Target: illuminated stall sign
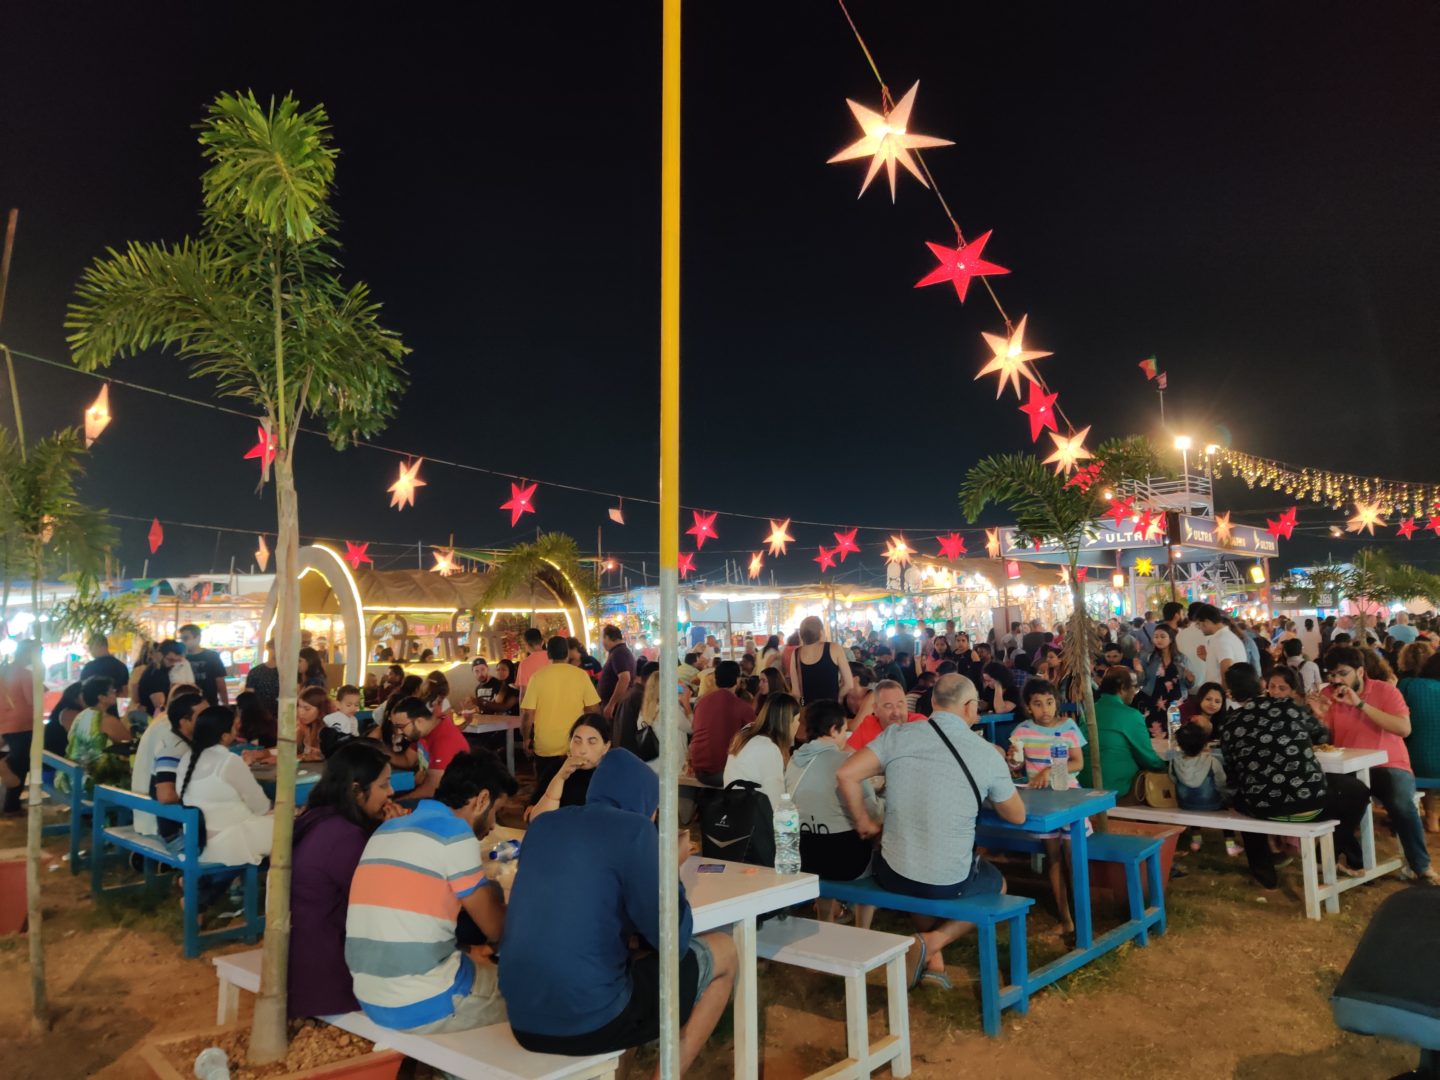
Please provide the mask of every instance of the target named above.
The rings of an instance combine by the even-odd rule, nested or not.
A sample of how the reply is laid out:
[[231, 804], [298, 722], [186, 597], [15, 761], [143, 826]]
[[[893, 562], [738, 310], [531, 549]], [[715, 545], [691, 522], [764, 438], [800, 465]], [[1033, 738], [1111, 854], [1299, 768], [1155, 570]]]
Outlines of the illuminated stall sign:
[[1217, 534], [1217, 524], [1214, 519], [1179, 514], [1172, 525], [1172, 541], [1183, 546], [1262, 557], [1278, 556], [1278, 539], [1263, 529], [1239, 524], [1230, 524], [1228, 540], [1219, 538]]
[[[1161, 546], [1162, 542], [1159, 538], [1146, 539], [1141, 533], [1132, 528], [1118, 529], [1107, 522], [1093, 522], [1082, 544], [1082, 551], [1103, 551]], [[1022, 543], [1018, 532], [1013, 529], [1004, 529], [1001, 534], [1001, 552], [1004, 557], [1064, 556], [1064, 550], [1059, 542], [1052, 540], [1043, 540], [1038, 550], [1033, 543]]]

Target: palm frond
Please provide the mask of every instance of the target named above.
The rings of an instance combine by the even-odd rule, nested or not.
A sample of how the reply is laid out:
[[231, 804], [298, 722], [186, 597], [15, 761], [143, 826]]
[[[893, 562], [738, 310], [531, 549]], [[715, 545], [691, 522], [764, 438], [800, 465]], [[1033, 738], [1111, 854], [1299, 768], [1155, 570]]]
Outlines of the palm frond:
[[530, 587], [538, 580], [563, 597], [572, 593], [582, 607], [589, 601], [588, 574], [582, 562], [577, 542], [564, 533], [544, 533], [533, 542], [522, 543], [502, 552], [456, 551], [460, 555], [489, 563], [491, 579], [477, 607], [477, 614], [488, 612], [508, 596]]

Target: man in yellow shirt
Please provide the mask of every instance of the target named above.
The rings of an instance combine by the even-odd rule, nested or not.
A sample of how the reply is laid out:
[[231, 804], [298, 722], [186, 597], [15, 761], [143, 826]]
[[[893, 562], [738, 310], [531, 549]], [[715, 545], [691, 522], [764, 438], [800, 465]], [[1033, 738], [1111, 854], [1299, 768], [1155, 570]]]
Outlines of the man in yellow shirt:
[[601, 703], [594, 683], [584, 669], [567, 664], [569, 645], [566, 637], [554, 636], [545, 645], [549, 664], [535, 670], [525, 690], [521, 703], [522, 736], [526, 751], [535, 755], [536, 785], [529, 800], [532, 804], [537, 801], [566, 761], [571, 727], [582, 714], [600, 714]]

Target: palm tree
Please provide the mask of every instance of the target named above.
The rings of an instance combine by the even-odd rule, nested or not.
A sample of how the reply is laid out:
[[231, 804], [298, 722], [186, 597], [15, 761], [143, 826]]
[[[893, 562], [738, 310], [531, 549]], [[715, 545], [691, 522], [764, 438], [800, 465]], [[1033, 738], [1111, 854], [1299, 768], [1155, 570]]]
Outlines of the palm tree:
[[1327, 597], [1337, 603], [1343, 596], [1356, 602], [1356, 645], [1365, 645], [1368, 611], [1387, 607], [1393, 602], [1419, 598], [1440, 604], [1440, 576], [1406, 564], [1398, 564], [1382, 549], [1368, 548], [1360, 550], [1349, 564], [1330, 562], [1291, 576], [1278, 583], [1277, 589], [1315, 605]]
[[568, 594], [574, 594], [576, 604], [582, 607], [588, 602], [584, 587], [589, 578], [584, 568], [577, 543], [572, 537], [561, 533], [543, 533], [533, 542], [521, 543], [503, 552], [457, 551], [459, 555], [488, 563], [491, 567], [490, 580], [477, 608], [477, 615], [487, 612], [499, 601], [539, 582], [563, 600]]
[[[123, 251], [111, 250], [86, 270], [66, 319], [74, 362], [88, 371], [153, 347], [171, 350], [190, 365], [191, 377], [213, 377], [218, 394], [253, 404], [273, 440], [278, 524], [276, 568], [279, 585], [277, 634], [281, 671], [298, 668], [298, 510], [294, 480], [296, 438], [306, 417], [320, 418], [337, 450], [382, 428], [405, 384], [400, 362], [407, 351], [395, 334], [381, 327], [366, 285], [341, 283], [332, 197], [336, 153], [323, 106], [303, 110], [291, 95], [263, 107], [252, 94], [226, 94], [212, 102], [198, 132], [204, 158], [201, 231], [175, 244], [130, 242]], [[287, 1052], [286, 996], [295, 761], [295, 685], [287, 680], [281, 687], [275, 825], [267, 898], [264, 968], [249, 1052], [252, 1063], [278, 1061]]]
[[[1058, 542], [1066, 558], [1073, 610], [1064, 653], [1065, 670], [1071, 676], [1072, 694], [1078, 686], [1090, 747], [1099, 747], [1090, 674], [1096, 634], [1083, 602], [1083, 585], [1076, 572], [1084, 541], [1094, 533], [1105, 504], [1104, 492], [1117, 492], [1126, 484], [1142, 480], [1158, 472], [1158, 457], [1149, 441], [1138, 435], [1101, 444], [1094, 460], [1100, 467], [1091, 481], [1082, 484], [1050, 470], [1038, 457], [1028, 454], [995, 455], [977, 462], [968, 472], [959, 494], [962, 508], [972, 524], [991, 503], [1007, 508], [1014, 516], [1021, 539]], [[1098, 754], [1089, 754], [1093, 786], [1103, 786]]]
[[79, 430], [70, 429], [42, 439], [29, 448], [0, 428], [0, 532], [10, 565], [23, 569], [31, 581], [31, 612], [36, 651], [30, 663], [33, 676], [32, 740], [30, 749], [27, 836], [27, 896], [33, 1027], [42, 1032], [48, 1023], [40, 884], [40, 870], [43, 802], [42, 785], [44, 666], [38, 649], [40, 633], [40, 588], [48, 569], [67, 564], [83, 572], [94, 572], [113, 536], [103, 513], [86, 508], [77, 497], [77, 484], [83, 473], [84, 442]]

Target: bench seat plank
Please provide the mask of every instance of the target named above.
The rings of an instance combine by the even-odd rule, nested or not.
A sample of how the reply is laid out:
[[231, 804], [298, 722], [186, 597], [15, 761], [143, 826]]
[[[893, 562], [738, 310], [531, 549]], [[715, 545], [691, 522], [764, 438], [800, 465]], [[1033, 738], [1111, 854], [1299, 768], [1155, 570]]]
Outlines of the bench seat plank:
[[1117, 806], [1109, 812], [1110, 816], [1121, 819], [1178, 825], [1193, 828], [1206, 828], [1304, 838], [1315, 838], [1332, 832], [1339, 823], [1333, 819], [1316, 820], [1308, 822], [1284, 822], [1256, 818], [1231, 810], [1207, 812], [1156, 808], [1145, 806]]

